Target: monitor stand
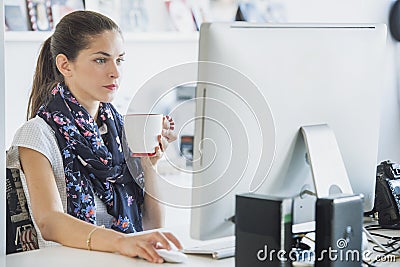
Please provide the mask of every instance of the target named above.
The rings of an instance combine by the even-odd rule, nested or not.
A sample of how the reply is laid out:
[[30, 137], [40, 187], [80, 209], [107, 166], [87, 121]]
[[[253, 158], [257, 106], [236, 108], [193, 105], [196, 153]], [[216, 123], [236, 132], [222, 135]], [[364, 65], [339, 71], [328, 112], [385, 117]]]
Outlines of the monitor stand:
[[[307, 198], [301, 197], [307, 194], [316, 196], [318, 198], [323, 198], [331, 195], [344, 193], [352, 195], [353, 193], [352, 189], [339, 148], [333, 130], [326, 124], [302, 126], [301, 131], [306, 152], [307, 162], [310, 166], [312, 179], [314, 184], [315, 192], [311, 192], [312, 189], [308, 187], [303, 188], [299, 198], [297, 199], [298, 203], [297, 206], [307, 206], [310, 202], [304, 202]], [[292, 227], [292, 233], [302, 233], [315, 231], [315, 220], [308, 221], [300, 220], [300, 222], [296, 222]]]
[[345, 167], [336, 139], [333, 130], [326, 124], [322, 124], [318, 125], [302, 126], [301, 130], [306, 148], [307, 154], [307, 158], [309, 162], [316, 192], [317, 199], [318, 198], [328, 197], [330, 195], [343, 193], [346, 194], [353, 194], [353, 192]]

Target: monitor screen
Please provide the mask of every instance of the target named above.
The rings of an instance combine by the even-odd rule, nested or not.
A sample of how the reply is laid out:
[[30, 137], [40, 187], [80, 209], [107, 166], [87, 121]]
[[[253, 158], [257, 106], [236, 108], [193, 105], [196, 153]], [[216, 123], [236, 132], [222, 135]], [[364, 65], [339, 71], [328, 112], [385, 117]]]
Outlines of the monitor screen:
[[[296, 197], [294, 209], [294, 223], [300, 223], [314, 220], [315, 196], [301, 193], [315, 191], [305, 145], [300, 129], [304, 126], [324, 124], [328, 126], [334, 134], [353, 192], [364, 195], [366, 212], [373, 207], [380, 121], [379, 89], [382, 84], [386, 28], [383, 24], [351, 24], [292, 24], [266, 25], [239, 23], [207, 23], [202, 25], [200, 33], [198, 80], [196, 91], [196, 114], [193, 163], [193, 179], [191, 221], [191, 237], [198, 239], [210, 239], [234, 234], [234, 224], [229, 220], [234, 214], [235, 194], [250, 192], [279, 196]], [[329, 155], [330, 151], [324, 149], [324, 141], [320, 141], [322, 154]], [[332, 173], [332, 177], [323, 177], [329, 181], [337, 179]]]

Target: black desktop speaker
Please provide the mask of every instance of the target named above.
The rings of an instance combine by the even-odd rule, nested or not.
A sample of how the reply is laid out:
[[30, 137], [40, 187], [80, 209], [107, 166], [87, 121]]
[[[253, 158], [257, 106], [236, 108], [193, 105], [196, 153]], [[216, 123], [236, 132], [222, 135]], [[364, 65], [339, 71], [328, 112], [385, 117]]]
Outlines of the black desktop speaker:
[[363, 200], [361, 196], [357, 195], [341, 195], [317, 199], [316, 206], [316, 236], [315, 267], [345, 267], [349, 266], [360, 267], [362, 263], [362, 235], [363, 213]]
[[392, 5], [392, 6], [390, 10], [389, 17], [389, 29], [393, 38], [398, 41], [400, 41], [400, 1], [398, 0]]
[[253, 194], [242, 194], [236, 196], [235, 231], [236, 238], [235, 267], [281, 266], [291, 266], [289, 254], [293, 245], [292, 236], [292, 199], [271, 197], [263, 195]]

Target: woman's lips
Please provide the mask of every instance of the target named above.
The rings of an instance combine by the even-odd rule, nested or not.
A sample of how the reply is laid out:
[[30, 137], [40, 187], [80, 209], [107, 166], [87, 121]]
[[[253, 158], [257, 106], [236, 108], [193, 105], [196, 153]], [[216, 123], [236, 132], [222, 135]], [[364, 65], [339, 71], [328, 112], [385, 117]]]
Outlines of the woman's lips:
[[112, 84], [104, 86], [106, 88], [110, 90], [116, 90], [118, 87], [119, 86], [115, 84]]

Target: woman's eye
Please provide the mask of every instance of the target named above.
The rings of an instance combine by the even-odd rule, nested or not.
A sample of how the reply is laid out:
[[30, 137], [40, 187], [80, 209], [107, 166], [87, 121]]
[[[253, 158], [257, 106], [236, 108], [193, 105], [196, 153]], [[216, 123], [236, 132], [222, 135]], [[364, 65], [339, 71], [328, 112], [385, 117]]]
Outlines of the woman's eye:
[[106, 61], [106, 59], [104, 58], [99, 58], [95, 60], [96, 62], [100, 64], [104, 64]]
[[121, 63], [125, 61], [125, 59], [123, 58], [118, 58], [117, 60], [117, 64], [123, 64]]

